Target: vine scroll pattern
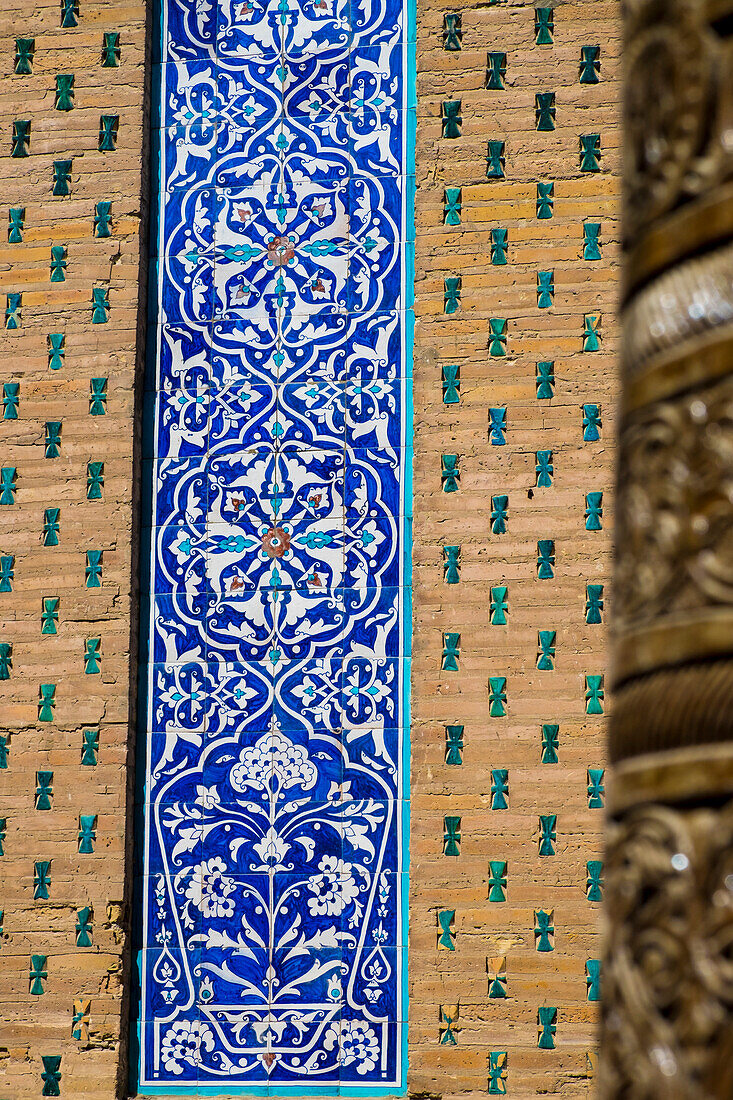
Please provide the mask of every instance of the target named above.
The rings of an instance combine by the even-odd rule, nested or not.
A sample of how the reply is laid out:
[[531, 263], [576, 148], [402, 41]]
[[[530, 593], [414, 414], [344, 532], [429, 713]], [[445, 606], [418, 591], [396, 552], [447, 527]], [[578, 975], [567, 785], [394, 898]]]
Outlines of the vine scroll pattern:
[[343, 1087], [388, 1093], [401, 1088], [405, 1045], [406, 686], [409, 682], [409, 609], [404, 530], [409, 516], [409, 194], [409, 37], [400, 0], [248, 0], [218, 4], [165, 0], [161, 14], [158, 141], [157, 296], [151, 446], [152, 515], [146, 713], [139, 1087], [162, 1091], [301, 1089], [303, 1095]]

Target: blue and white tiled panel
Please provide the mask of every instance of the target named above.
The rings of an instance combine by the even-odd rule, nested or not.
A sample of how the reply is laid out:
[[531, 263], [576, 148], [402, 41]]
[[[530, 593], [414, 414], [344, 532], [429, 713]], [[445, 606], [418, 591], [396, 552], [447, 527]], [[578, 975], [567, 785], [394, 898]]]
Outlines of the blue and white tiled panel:
[[[268, 730], [237, 733], [174, 731], [152, 735], [151, 804], [147, 805], [149, 836], [145, 871], [144, 920], [147, 934], [140, 961], [147, 985], [141, 1022], [142, 1070], [145, 1083], [200, 1086], [226, 1080], [227, 1090], [300, 1086], [304, 1092], [347, 1092], [349, 1082], [386, 1083], [399, 1080], [406, 1028], [404, 999], [406, 874], [399, 872], [408, 804], [398, 796], [402, 731], [381, 729], [285, 730], [272, 721]], [[367, 1059], [352, 1059], [353, 1043], [370, 1047]], [[310, 677], [305, 675], [300, 697], [311, 695]]]
[[277, 448], [278, 453], [338, 450], [345, 468], [347, 454], [353, 481], [362, 452], [380, 452], [393, 458], [401, 445], [402, 411], [402, 380], [358, 376], [349, 381], [318, 379], [269, 384], [235, 381], [219, 387], [196, 381], [184, 388], [160, 390], [156, 399], [158, 416], [157, 432], [144, 456], [166, 462], [192, 459], [224, 462], [236, 455], [242, 457]]
[[[349, 1081], [387, 1082], [398, 1075], [407, 1014], [403, 1000], [405, 875], [384, 869], [386, 852], [399, 851], [405, 827], [406, 803], [390, 797], [396, 742], [361, 732], [323, 732], [307, 741], [274, 731], [215, 739], [199, 754], [174, 745], [160, 753], [161, 795], [151, 807], [144, 921], [150, 933], [140, 962], [150, 978], [141, 1035], [146, 1082], [201, 1085], [227, 1079], [227, 1087], [302, 1085], [304, 1095], [315, 1088], [313, 1075], [328, 1092], [345, 1090]], [[359, 1064], [349, 1058], [352, 1040], [369, 1046], [375, 1057]]]
[[409, 449], [405, 444], [408, 407], [411, 290], [406, 287], [412, 241], [404, 213], [413, 184], [405, 157], [415, 104], [405, 95], [406, 48], [401, 7], [393, 0], [325, 0], [196, 4], [170, 1], [164, 11], [160, 82], [158, 238], [153, 257], [157, 296], [157, 344], [148, 411], [150, 566], [146, 770], [142, 793], [146, 840], [135, 868], [143, 884], [139, 1085], [155, 1092], [292, 1092], [302, 1095], [395, 1092], [404, 1077], [407, 784], [406, 688], [409, 683]]
[[412, 177], [404, 174], [404, 144], [410, 140], [415, 107], [403, 104], [404, 43], [377, 44], [378, 36], [368, 46], [349, 44], [343, 58], [274, 55], [270, 62], [199, 60], [162, 66], [166, 105], [160, 141], [165, 174], [158, 250], [165, 255], [161, 323], [234, 317], [248, 321], [261, 336], [282, 329], [293, 341], [307, 322], [335, 312], [356, 315], [404, 309], [412, 303], [403, 275], [405, 253], [411, 256], [412, 240], [401, 214], [403, 202], [411, 197]]
[[376, 46], [386, 42], [414, 38], [414, 24], [408, 27], [405, 6], [397, 0], [305, 0], [299, 4], [291, 0], [245, 0], [217, 4], [193, 3], [189, 0], [170, 0], [162, 13], [161, 39], [156, 45], [155, 60], [159, 62], [206, 60], [242, 68], [266, 60], [294, 59], [298, 61], [311, 57], [332, 58], [359, 46]]
[[[411, 294], [406, 292], [403, 270], [404, 253], [413, 246], [394, 237], [394, 222], [398, 221], [407, 182], [402, 177], [285, 184], [274, 180], [276, 169], [267, 172], [271, 180], [244, 189], [241, 184], [217, 186], [213, 195], [211, 219], [198, 218], [196, 204], [201, 195], [170, 201], [166, 229], [167, 252], [159, 258], [163, 274], [161, 324], [178, 325], [183, 321], [207, 333], [215, 320], [245, 321], [239, 328], [247, 343], [267, 347], [267, 338], [280, 337], [286, 345], [318, 341], [321, 325], [326, 339], [332, 339], [334, 329], [347, 338], [357, 335], [359, 318], [398, 311], [412, 305]], [[213, 245], [202, 246], [193, 236], [207, 238], [211, 233]], [[333, 314], [347, 318], [349, 325], [330, 322]], [[239, 173], [235, 164], [232, 179]]]
[[[251, 184], [257, 181], [263, 165], [282, 157], [285, 173], [300, 181], [348, 179], [348, 175], [406, 175], [401, 146], [414, 121], [415, 101], [402, 101], [401, 72], [406, 44], [396, 38], [392, 41], [355, 46], [338, 57], [300, 57], [234, 64], [225, 61], [170, 62], [159, 67], [159, 79], [165, 82], [163, 111], [157, 121], [164, 134], [167, 195], [185, 185], [190, 173], [185, 164], [195, 162], [199, 189], [214, 183]], [[231, 176], [233, 159], [247, 150], [252, 160], [235, 179]], [[317, 151], [316, 163], [309, 167], [303, 161], [310, 151]]]
[[[405, 329], [411, 327], [411, 312], [376, 312], [367, 317], [330, 313], [321, 314], [296, 331], [272, 336], [255, 332], [246, 320], [236, 318], [193, 325], [184, 321], [165, 325], [158, 330], [158, 376], [150, 378], [149, 387], [167, 392], [184, 390], [199, 399], [204, 392], [244, 385], [271, 392], [273, 387], [299, 383], [319, 384], [352, 382], [355, 386], [378, 382], [394, 382], [411, 373], [411, 364], [404, 362], [401, 348]], [[259, 405], [252, 409], [253, 415], [261, 414], [263, 407]], [[395, 411], [389, 406], [385, 410], [393, 420]], [[281, 403], [294, 392], [288, 391], [281, 396]], [[362, 400], [372, 399], [368, 390]], [[203, 423], [198, 409], [198, 427]], [[381, 395], [374, 391], [374, 401]]]

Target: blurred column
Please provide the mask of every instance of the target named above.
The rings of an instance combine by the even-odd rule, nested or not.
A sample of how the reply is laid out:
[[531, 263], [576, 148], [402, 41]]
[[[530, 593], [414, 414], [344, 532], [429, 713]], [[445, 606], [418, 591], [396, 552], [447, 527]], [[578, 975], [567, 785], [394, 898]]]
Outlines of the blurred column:
[[605, 866], [607, 935], [603, 982], [601, 1093], [605, 1098], [698, 1100], [733, 1097], [733, 0], [632, 0], [625, 4], [625, 271], [621, 290], [623, 343], [615, 567], [613, 680], [616, 686], [609, 755], [614, 766]]

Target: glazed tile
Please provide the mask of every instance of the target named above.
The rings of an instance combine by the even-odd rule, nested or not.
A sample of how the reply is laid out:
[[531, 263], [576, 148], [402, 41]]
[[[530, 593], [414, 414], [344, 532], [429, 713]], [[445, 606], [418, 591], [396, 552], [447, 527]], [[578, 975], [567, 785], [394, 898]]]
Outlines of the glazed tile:
[[141, 1089], [207, 1094], [221, 1087], [274, 1095], [348, 1095], [372, 1087], [400, 1089], [404, 1027], [407, 808], [405, 704], [409, 682], [409, 590], [403, 586], [410, 538], [409, 364], [412, 249], [410, 143], [414, 137], [415, 102], [405, 88], [411, 37], [400, 0], [248, 0], [190, 7], [166, 0], [154, 82], [162, 94], [153, 148], [161, 183], [151, 266], [153, 316], [149, 346], [155, 365], [146, 378], [143, 544], [152, 551], [149, 591], [143, 598], [147, 755], [138, 795], [147, 823], [145, 849], [135, 866], [145, 900], [141, 955]]

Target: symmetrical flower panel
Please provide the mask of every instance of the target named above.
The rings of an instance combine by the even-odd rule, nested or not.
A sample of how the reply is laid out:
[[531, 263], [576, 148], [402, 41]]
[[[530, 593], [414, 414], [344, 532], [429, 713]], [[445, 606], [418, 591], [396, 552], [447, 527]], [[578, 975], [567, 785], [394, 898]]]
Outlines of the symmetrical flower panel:
[[158, 62], [157, 197], [147, 456], [151, 552], [147, 639], [141, 898], [139, 1088], [149, 1094], [380, 1095], [403, 1089], [406, 1035], [407, 707], [409, 660], [410, 385], [412, 81], [410, 34], [400, 0], [162, 0]]

